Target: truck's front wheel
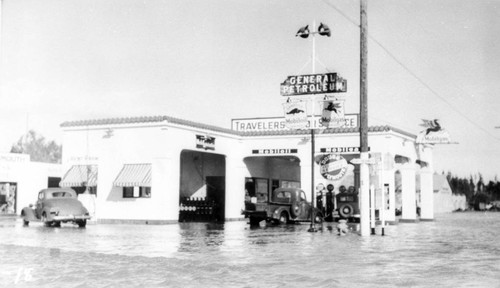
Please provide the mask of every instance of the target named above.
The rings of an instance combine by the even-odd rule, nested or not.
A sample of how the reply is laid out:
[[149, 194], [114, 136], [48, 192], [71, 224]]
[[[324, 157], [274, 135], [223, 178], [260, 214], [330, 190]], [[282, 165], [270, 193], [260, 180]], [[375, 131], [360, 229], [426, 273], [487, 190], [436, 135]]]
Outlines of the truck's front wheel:
[[283, 213], [282, 211], [278, 220], [280, 225], [281, 224], [287, 224], [288, 222], [288, 215], [287, 213], [283, 211]]

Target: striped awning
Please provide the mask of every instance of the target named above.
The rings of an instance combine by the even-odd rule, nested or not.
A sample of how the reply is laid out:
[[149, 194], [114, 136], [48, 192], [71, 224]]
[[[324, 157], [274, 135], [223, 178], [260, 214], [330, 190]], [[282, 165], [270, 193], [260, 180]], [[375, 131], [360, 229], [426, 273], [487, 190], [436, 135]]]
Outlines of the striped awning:
[[97, 176], [98, 172], [97, 165], [73, 165], [68, 171], [63, 178], [59, 185], [61, 187], [77, 187], [86, 186], [93, 187], [97, 186]]
[[117, 187], [151, 187], [151, 172], [152, 164], [125, 164], [115, 180], [113, 185]]

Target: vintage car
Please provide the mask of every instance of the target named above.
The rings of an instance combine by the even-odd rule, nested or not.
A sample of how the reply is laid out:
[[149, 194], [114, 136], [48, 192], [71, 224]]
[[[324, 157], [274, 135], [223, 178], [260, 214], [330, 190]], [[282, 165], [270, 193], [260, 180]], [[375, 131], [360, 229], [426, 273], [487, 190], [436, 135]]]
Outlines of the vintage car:
[[31, 205], [22, 209], [21, 215], [24, 225], [29, 225], [29, 221], [41, 221], [47, 226], [59, 227], [62, 222], [70, 222], [76, 224], [80, 227], [85, 227], [88, 219], [90, 219], [89, 212], [77, 198], [76, 192], [70, 188], [50, 188], [41, 190], [38, 194], [38, 199], [35, 205]]
[[[245, 218], [249, 218], [251, 225], [258, 225], [261, 221], [265, 220], [272, 223], [281, 224], [304, 221], [311, 221], [311, 203], [306, 201], [305, 192], [299, 188], [278, 188], [271, 192], [269, 199], [266, 196], [264, 201], [258, 201], [256, 197], [251, 197], [249, 200], [245, 201], [245, 208], [242, 212]], [[322, 223], [323, 217], [321, 211], [314, 207], [313, 213], [315, 223]]]
[[360, 219], [360, 212], [359, 208], [358, 195], [355, 193], [347, 192], [343, 192], [336, 195], [336, 200], [338, 209], [333, 213], [334, 220], [336, 221], [340, 219], [345, 219], [351, 222], [359, 223]]

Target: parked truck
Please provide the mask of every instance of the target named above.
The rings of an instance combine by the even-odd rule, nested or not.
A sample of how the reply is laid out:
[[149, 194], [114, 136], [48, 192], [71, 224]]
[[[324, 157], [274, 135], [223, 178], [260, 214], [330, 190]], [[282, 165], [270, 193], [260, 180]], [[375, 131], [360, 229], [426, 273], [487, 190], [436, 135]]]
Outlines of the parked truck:
[[312, 207], [311, 203], [306, 200], [305, 193], [301, 188], [278, 188], [270, 193], [270, 197], [263, 200], [258, 201], [257, 197], [252, 197], [245, 201], [245, 208], [242, 212], [243, 215], [250, 220], [250, 225], [257, 225], [262, 221], [275, 224], [282, 224], [300, 222], [311, 221], [311, 212], [314, 213], [314, 221], [317, 223], [323, 223], [323, 215], [321, 211]]

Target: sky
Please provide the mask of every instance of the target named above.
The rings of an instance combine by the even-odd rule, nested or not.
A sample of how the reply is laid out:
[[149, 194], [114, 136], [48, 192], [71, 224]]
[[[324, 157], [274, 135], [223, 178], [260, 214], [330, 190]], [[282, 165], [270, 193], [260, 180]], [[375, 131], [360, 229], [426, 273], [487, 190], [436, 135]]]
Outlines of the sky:
[[[12, 145], [28, 130], [35, 130], [49, 140], [62, 144], [60, 124], [66, 121], [124, 117], [164, 115], [229, 128], [233, 118], [283, 117], [283, 104], [286, 100], [280, 93], [280, 84], [290, 75], [336, 72], [347, 80], [348, 90], [343, 94], [346, 113], [359, 113], [360, 59], [359, 0], [105, 0], [2, 0], [0, 58], [0, 152], [9, 152]], [[434, 146], [434, 170], [439, 173], [448, 172], [460, 177], [482, 174], [486, 181], [493, 180], [500, 172], [500, 127], [500, 80], [500, 0], [368, 0], [368, 126], [389, 125], [417, 135], [422, 129], [422, 119], [439, 119], [456, 144]], [[313, 41], [295, 36], [299, 28], [308, 25], [313, 31], [314, 24], [325, 23], [332, 31], [332, 37], [315, 37], [314, 72], [312, 63]]]

